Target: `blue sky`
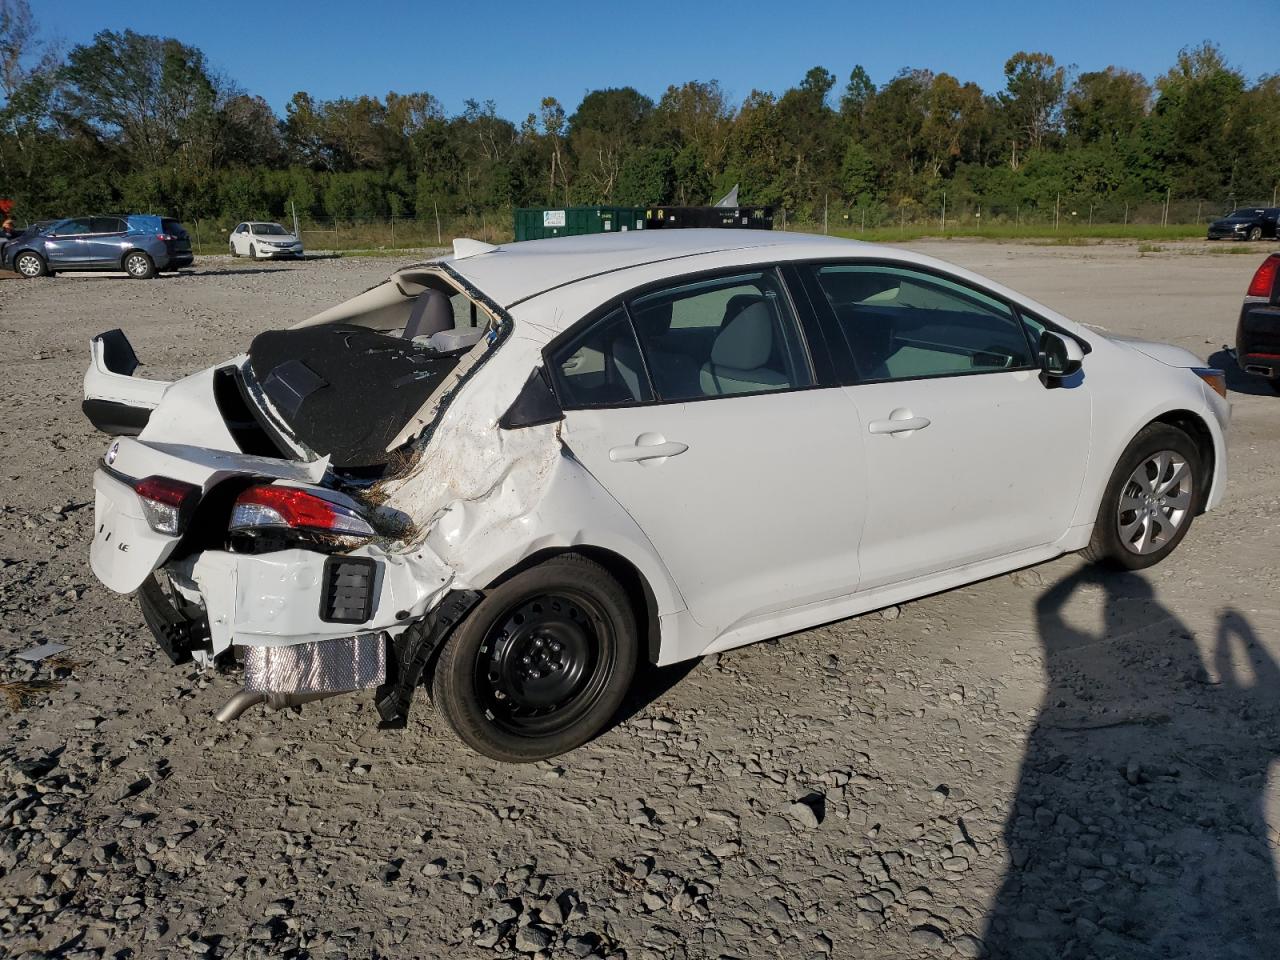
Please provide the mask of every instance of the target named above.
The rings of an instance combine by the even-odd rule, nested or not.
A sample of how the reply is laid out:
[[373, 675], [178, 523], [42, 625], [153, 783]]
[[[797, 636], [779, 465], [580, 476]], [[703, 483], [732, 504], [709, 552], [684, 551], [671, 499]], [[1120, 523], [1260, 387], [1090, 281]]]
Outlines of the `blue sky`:
[[495, 100], [500, 114], [518, 122], [547, 95], [557, 96], [570, 112], [589, 88], [630, 85], [656, 99], [670, 82], [717, 79], [736, 103], [754, 88], [778, 91], [795, 84], [814, 64], [833, 70], [842, 86], [854, 64], [862, 63], [879, 86], [904, 67], [926, 67], [977, 82], [989, 92], [1003, 87], [1003, 61], [1019, 49], [1046, 51], [1083, 71], [1119, 65], [1153, 78], [1170, 66], [1179, 48], [1212, 39], [1249, 79], [1280, 69], [1280, 1], [1266, 0], [1011, 2], [767, 2], [740, 0], [736, 3], [655, 0], [621, 3], [562, 0], [431, 3], [402, 0], [289, 0], [282, 2], [115, 3], [108, 0], [31, 0], [44, 29], [68, 46], [88, 41], [99, 29], [117, 29], [172, 36], [203, 49], [212, 65], [281, 111], [293, 92], [302, 88], [321, 98], [424, 90], [436, 95], [453, 114], [467, 97]]

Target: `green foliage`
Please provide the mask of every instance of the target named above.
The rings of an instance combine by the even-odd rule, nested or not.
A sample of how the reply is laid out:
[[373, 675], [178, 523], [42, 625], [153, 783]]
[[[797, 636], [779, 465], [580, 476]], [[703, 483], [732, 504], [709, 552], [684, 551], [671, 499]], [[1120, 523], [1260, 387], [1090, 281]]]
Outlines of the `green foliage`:
[[495, 212], [516, 205], [707, 203], [737, 183], [744, 202], [786, 207], [792, 222], [835, 210], [838, 223], [902, 224], [937, 208], [945, 191], [949, 209], [983, 231], [1051, 217], [1056, 203], [1086, 217], [1095, 204], [1116, 211], [1181, 195], [1209, 199], [1212, 215], [1231, 201], [1269, 199], [1280, 180], [1280, 75], [1249, 82], [1211, 44], [1185, 50], [1155, 83], [1115, 66], [1070, 77], [1048, 52], [1018, 51], [1005, 63], [1005, 87], [991, 94], [946, 73], [907, 68], [878, 87], [862, 66], [853, 66], [842, 84], [828, 68], [816, 65], [781, 93], [753, 90], [736, 106], [714, 80], [671, 84], [656, 103], [631, 87], [591, 90], [572, 111], [550, 96], [518, 125], [498, 115], [494, 103], [470, 100], [453, 116], [427, 91], [319, 100], [299, 90], [278, 118], [263, 100], [218, 78], [199, 49], [169, 38], [106, 30], [58, 58], [40, 36], [28, 0], [0, 0], [0, 195], [13, 196], [22, 219], [111, 210], [153, 210], [191, 219], [277, 218], [379, 218], [465, 219], [487, 228]]

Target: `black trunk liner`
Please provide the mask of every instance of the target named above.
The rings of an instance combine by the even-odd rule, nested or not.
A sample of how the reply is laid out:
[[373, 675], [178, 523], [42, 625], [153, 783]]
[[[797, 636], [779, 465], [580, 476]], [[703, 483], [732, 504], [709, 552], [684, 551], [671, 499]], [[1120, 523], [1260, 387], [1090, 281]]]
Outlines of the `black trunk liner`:
[[265, 332], [254, 338], [249, 350], [249, 371], [298, 439], [315, 452], [331, 456], [334, 468], [367, 467], [387, 463], [387, 446], [456, 366], [462, 350], [443, 355], [405, 340], [349, 324], [331, 324], [301, 329]]

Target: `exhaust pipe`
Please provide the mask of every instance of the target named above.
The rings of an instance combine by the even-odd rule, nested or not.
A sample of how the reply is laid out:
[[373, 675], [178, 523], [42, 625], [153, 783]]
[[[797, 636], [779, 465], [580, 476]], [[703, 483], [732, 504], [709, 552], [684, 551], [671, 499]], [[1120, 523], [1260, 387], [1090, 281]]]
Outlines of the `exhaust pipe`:
[[242, 690], [232, 696], [216, 714], [216, 720], [221, 723], [229, 722], [238, 718], [251, 707], [264, 702], [269, 709], [276, 711], [339, 695], [338, 692], [281, 693], [253, 692]]

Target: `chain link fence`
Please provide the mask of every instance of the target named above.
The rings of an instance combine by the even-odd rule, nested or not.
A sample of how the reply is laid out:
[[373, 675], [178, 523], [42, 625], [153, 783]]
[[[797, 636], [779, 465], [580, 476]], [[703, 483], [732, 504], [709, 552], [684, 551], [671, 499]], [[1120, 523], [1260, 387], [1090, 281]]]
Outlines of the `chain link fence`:
[[[969, 198], [959, 201], [877, 203], [775, 210], [775, 229], [858, 237], [861, 233], [878, 236], [938, 234], [1044, 237], [1057, 235], [1113, 237], [1196, 236], [1212, 221], [1239, 207], [1276, 205], [1276, 197], [1215, 200], [1170, 198], [1164, 202], [1131, 203], [1108, 198], [1063, 196], [1050, 203], [990, 204]], [[373, 252], [385, 250], [426, 250], [450, 246], [456, 237], [468, 237], [494, 243], [510, 242], [513, 237], [513, 209], [475, 215], [360, 219], [307, 219], [298, 223], [304, 246], [309, 254]], [[199, 254], [228, 253], [230, 233], [240, 221], [201, 219], [186, 223]]]

